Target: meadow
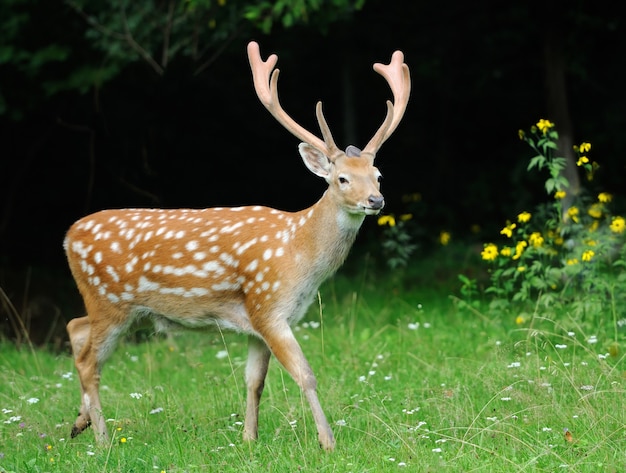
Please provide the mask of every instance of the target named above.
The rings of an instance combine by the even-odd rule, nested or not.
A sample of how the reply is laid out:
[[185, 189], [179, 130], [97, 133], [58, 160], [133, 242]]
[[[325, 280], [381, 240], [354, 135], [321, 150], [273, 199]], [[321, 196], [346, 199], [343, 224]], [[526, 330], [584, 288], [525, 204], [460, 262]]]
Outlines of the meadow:
[[403, 272], [402, 278], [378, 277], [364, 267], [353, 273], [342, 272], [322, 286], [317, 301], [295, 331], [317, 377], [321, 401], [338, 441], [334, 453], [320, 450], [309, 408], [292, 379], [273, 359], [261, 404], [259, 441], [245, 444], [241, 438], [245, 401], [244, 368], [247, 342], [242, 335], [214, 332], [190, 332], [123, 342], [103, 369], [102, 398], [112, 440], [107, 446], [96, 446], [91, 428], [72, 440], [69, 434], [79, 406], [79, 384], [69, 352], [54, 353], [43, 349], [16, 348], [8, 342], [0, 344], [0, 472], [269, 472], [318, 471], [322, 472], [435, 471], [470, 472], [563, 471], [572, 472], [625, 471], [626, 463], [625, 361], [622, 351], [625, 322], [613, 316], [569, 311], [565, 304], [560, 313], [547, 315], [539, 306], [520, 317], [523, 304], [512, 304], [499, 315], [485, 312], [480, 304], [465, 304], [453, 286], [426, 284], [436, 270], [436, 256], [431, 264]]

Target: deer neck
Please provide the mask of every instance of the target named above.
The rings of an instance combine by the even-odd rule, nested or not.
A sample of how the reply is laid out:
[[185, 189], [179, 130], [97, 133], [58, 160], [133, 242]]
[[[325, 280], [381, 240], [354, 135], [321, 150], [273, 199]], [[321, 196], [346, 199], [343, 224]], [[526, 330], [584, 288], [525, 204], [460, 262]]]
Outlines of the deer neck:
[[364, 215], [354, 214], [348, 212], [332, 198], [330, 191], [326, 191], [320, 200], [312, 206], [296, 214], [306, 219], [299, 230], [303, 237], [296, 240], [300, 241], [298, 251], [308, 256], [304, 259], [311, 269], [321, 272], [320, 276], [322, 280], [333, 274], [339, 268], [346, 258], [354, 242], [365, 217]]

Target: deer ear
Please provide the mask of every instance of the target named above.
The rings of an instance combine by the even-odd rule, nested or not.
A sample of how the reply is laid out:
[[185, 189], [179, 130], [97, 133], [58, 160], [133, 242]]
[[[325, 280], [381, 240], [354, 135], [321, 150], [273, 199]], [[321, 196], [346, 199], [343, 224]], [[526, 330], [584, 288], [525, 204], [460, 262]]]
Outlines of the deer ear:
[[301, 156], [305, 164], [309, 170], [318, 176], [327, 179], [330, 175], [332, 163], [328, 157], [321, 151], [311, 145], [301, 142], [298, 148]]

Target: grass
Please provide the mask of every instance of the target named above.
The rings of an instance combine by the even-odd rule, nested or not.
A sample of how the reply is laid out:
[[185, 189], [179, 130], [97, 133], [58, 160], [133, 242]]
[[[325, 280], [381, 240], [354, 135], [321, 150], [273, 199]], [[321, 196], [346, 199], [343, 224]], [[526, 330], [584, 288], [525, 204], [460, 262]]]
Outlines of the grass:
[[295, 384], [273, 360], [261, 406], [259, 441], [245, 444], [241, 439], [245, 394], [243, 376], [246, 353], [246, 338], [236, 334], [186, 332], [171, 338], [122, 344], [104, 367], [101, 395], [112, 438], [109, 446], [96, 447], [91, 429], [72, 440], [68, 436], [79, 405], [79, 383], [69, 354], [56, 354], [43, 350], [17, 349], [5, 342], [0, 347], [0, 472], [169, 472], [235, 471], [239, 472], [288, 471], [355, 472], [402, 471], [576, 472], [625, 471], [626, 465], [625, 361], [617, 343], [624, 341], [623, 329], [608, 320], [592, 329], [564, 313], [554, 322], [534, 313], [520, 326], [508, 317], [488, 318], [477, 311], [461, 310], [450, 297], [431, 291], [418, 292], [404, 279], [404, 289], [393, 290], [389, 284], [374, 283], [366, 277], [337, 277], [321, 289], [321, 305], [313, 306], [296, 333], [318, 379], [320, 398], [338, 441], [333, 454], [318, 449], [315, 428], [307, 405]]

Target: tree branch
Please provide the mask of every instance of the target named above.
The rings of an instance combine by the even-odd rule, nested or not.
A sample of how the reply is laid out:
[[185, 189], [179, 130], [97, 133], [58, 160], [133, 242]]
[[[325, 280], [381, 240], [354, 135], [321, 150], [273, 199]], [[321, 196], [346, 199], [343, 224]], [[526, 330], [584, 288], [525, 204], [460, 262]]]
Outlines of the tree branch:
[[166, 68], [168, 63], [169, 50], [170, 40], [173, 22], [175, 6], [175, 0], [170, 0], [168, 8], [167, 19], [165, 26], [164, 33], [162, 55], [161, 63], [164, 69]]
[[162, 76], [164, 73], [164, 69], [153, 58], [144, 48], [135, 41], [133, 36], [128, 25], [127, 18], [124, 9], [122, 5], [120, 13], [123, 23], [125, 32], [124, 37], [128, 44], [149, 64], [158, 75]]

